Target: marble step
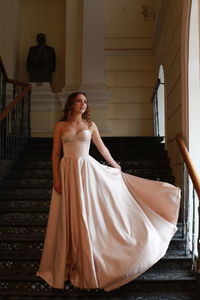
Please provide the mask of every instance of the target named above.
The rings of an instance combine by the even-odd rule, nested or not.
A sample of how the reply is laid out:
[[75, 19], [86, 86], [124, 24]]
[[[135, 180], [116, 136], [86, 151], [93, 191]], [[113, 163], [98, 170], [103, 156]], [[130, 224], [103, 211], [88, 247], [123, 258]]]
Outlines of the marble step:
[[[158, 172], [155, 169], [154, 173], [147, 170], [142, 170], [139, 172], [138, 170], [132, 169], [123, 170], [123, 168], [122, 167], [122, 171], [128, 174], [129, 174], [143, 178], [152, 180], [161, 181], [172, 183], [174, 182], [174, 177], [175, 176], [171, 175], [171, 171], [165, 170]], [[52, 171], [49, 169], [31, 169], [29, 170], [27, 169], [20, 172], [19, 170], [12, 170], [11, 173], [11, 178], [21, 179], [26, 178], [26, 179], [31, 178], [35, 179], [50, 180], [52, 177]], [[12, 188], [12, 184], [11, 183], [10, 188]], [[42, 187], [38, 186], [38, 188], [42, 188], [43, 186]], [[7, 182], [7, 180], [4, 181]]]
[[[144, 292], [138, 293], [134, 293], [132, 292], [131, 296], [129, 295], [124, 295], [126, 294], [119, 296], [115, 295], [107, 297], [106, 295], [101, 297], [101, 296], [96, 299], [100, 300], [130, 300], [181, 300], [197, 300], [198, 298], [198, 293], [180, 293], [156, 293], [152, 292], [147, 294]], [[43, 300], [50, 300], [48, 299], [55, 300], [66, 300], [65, 296], [58, 295], [60, 296], [51, 296], [49, 299], [49, 296], [35, 296], [37, 297], [31, 296], [25, 296], [27, 300], [34, 300], [38, 299]], [[24, 297], [18, 296], [6, 296], [1, 296], [1, 300], [20, 300], [24, 299]], [[81, 299], [82, 300], [94, 300], [94, 296], [92, 294], [90, 297], [90, 293], [89, 291], [88, 295], [81, 297]], [[76, 296], [70, 296], [70, 300], [77, 300]], [[80, 298], [80, 297], [78, 297], [79, 300]]]
[[50, 296], [59, 294], [66, 297], [82, 297], [88, 295], [95, 298], [98, 296], [119, 296], [128, 295], [130, 296], [134, 293], [140, 293], [145, 291], [146, 295], [153, 291], [155, 293], [173, 292], [174, 293], [188, 293], [192, 291], [195, 292], [196, 288], [196, 278], [192, 272], [188, 271], [173, 271], [175, 272], [165, 270], [165, 272], [156, 272], [154, 276], [147, 275], [143, 274], [142, 276], [123, 286], [119, 289], [109, 292], [109, 293], [99, 289], [93, 290], [81, 290], [77, 288], [74, 288], [71, 284], [67, 282], [64, 289], [59, 291], [51, 288], [42, 280], [36, 276], [27, 274], [17, 274], [17, 277], [13, 272], [12, 276], [4, 272], [0, 273], [0, 294], [6, 294], [15, 295], [20, 294], [22, 295], [27, 293], [35, 296], [39, 295]]
[[[32, 189], [39, 188], [51, 188], [52, 186], [52, 179], [51, 172], [50, 170], [49, 175], [46, 179], [45, 177], [39, 178], [33, 178], [35, 177], [37, 173], [35, 169], [31, 174], [34, 175], [32, 178], [28, 178], [23, 175], [25, 174], [19, 173], [18, 172], [18, 177], [17, 177], [15, 172], [14, 171], [11, 178], [11, 176], [5, 180], [4, 184], [4, 188], [14, 189], [29, 188], [34, 188]], [[156, 169], [152, 170], [140, 169], [130, 169], [125, 169], [125, 173], [144, 178], [147, 177], [153, 177], [157, 179], [164, 176], [168, 176], [168, 177], [172, 176], [172, 173], [170, 169], [162, 170]], [[41, 175], [40, 169], [38, 173], [40, 173]], [[123, 172], [123, 167], [122, 170]], [[29, 175], [30, 177], [30, 172]]]
[[[125, 167], [131, 166], [137, 168], [141, 169], [144, 168], [158, 168], [169, 167], [169, 159], [157, 160], [130, 160], [124, 158], [117, 161], [120, 163]], [[42, 160], [34, 159], [36, 160], [28, 160], [24, 158], [20, 159], [22, 160], [16, 162], [15, 164], [15, 168], [20, 169], [27, 169], [25, 168], [32, 169], [50, 169], [52, 168], [52, 164], [51, 160], [46, 159]], [[101, 160], [98, 162], [102, 163], [105, 163], [105, 160]]]
[[[188, 292], [182, 293], [183, 292], [175, 293], [171, 292], [171, 293], [166, 292], [164, 293], [157, 293], [151, 292], [145, 293], [144, 291], [142, 292], [136, 293], [132, 292], [131, 295], [126, 295], [124, 294], [120, 296], [115, 295], [111, 295], [107, 296], [107, 295], [95, 297], [99, 300], [152, 300], [198, 300], [198, 296], [199, 296], [198, 292], [196, 293], [192, 292]], [[50, 300], [48, 299], [55, 300], [66, 300], [66, 297], [61, 295], [57, 296], [41, 296], [37, 295], [36, 297], [32, 296], [27, 296], [26, 294], [25, 298], [22, 296], [11, 296], [7, 295], [1, 297], [1, 300], [21, 300], [26, 298], [26, 300]], [[90, 297], [91, 292], [88, 292], [88, 295], [81, 297], [81, 299], [82, 300], [94, 300], [94, 296], [92, 294]], [[77, 297], [71, 295], [69, 300], [77, 300]], [[80, 298], [80, 297], [78, 297], [79, 300]]]
[[[40, 250], [43, 248], [44, 234], [44, 229], [42, 232], [38, 232], [34, 234], [20, 233], [17, 234], [15, 233], [7, 235], [3, 234], [0, 235], [1, 240], [0, 241], [0, 250], [4, 250], [5, 251], [11, 249], [15, 249], [18, 251], [28, 251], [32, 249], [35, 249]], [[170, 241], [169, 248], [169, 249], [174, 250], [184, 250], [186, 247], [186, 240], [185, 238], [173, 237], [174, 238]], [[42, 217], [47, 220], [47, 215], [48, 214], [44, 215], [42, 213], [38, 216]], [[28, 215], [27, 213], [27, 217], [31, 218], [34, 215], [29, 213]], [[34, 217], [37, 218], [37, 216]]]
[[[12, 257], [3, 259], [2, 257], [0, 260], [0, 273], [4, 271], [8, 274], [10, 273], [12, 275], [13, 272], [20, 274], [21, 273], [31, 274], [35, 274], [38, 268], [40, 260], [41, 254], [40, 252], [40, 254], [36, 254], [34, 258], [29, 258], [22, 256], [20, 258], [16, 258]], [[182, 260], [177, 258], [175, 259], [167, 259], [164, 257], [147, 271], [145, 272], [152, 275], [156, 278], [156, 272], [165, 272], [166, 270], [170, 271], [191, 271], [192, 261], [191, 259], [182, 259]], [[146, 277], [147, 279], [147, 275], [146, 273]]]
[[[159, 136], [108, 136], [102, 136], [102, 139], [105, 141], [110, 141], [110, 143], [118, 143], [116, 144], [123, 143], [132, 143], [130, 142], [137, 144], [137, 143], [141, 144], [145, 144], [149, 143], [154, 144], [159, 144], [163, 143], [164, 139], [164, 137]], [[31, 137], [29, 140], [29, 145], [39, 145], [44, 144], [49, 145], [47, 144], [52, 144], [53, 140], [53, 138], [49, 137], [40, 137], [42, 138], [35, 137]]]
[[[41, 256], [41, 248], [40, 246], [32, 249], [31, 251], [22, 250], [20, 251], [14, 247], [10, 247], [6, 246], [5, 248], [4, 246], [4, 250], [0, 249], [0, 261], [4, 261], [9, 260], [9, 261], [14, 260], [18, 261], [19, 260], [24, 260], [28, 261], [33, 260], [39, 260]], [[192, 257], [190, 253], [189, 254], [184, 251], [186, 250], [182, 250], [168, 249], [165, 255], [161, 259], [157, 264], [161, 263], [162, 265], [162, 261], [165, 260], [166, 262], [166, 268], [170, 261], [174, 264], [178, 264], [180, 268], [184, 266], [184, 263], [186, 263], [189, 261], [190, 265], [192, 265]], [[173, 268], [173, 264], [171, 267]]]
[[[140, 160], [155, 159], [156, 156], [159, 159], [166, 159], [168, 158], [167, 151], [163, 150], [151, 151], [144, 150], [146, 151], [141, 151], [140, 149], [136, 150], [127, 149], [120, 152], [119, 153], [119, 149], [114, 150], [114, 148], [111, 152], [110, 150], [112, 156], [117, 160], [124, 159]], [[27, 152], [23, 154], [23, 160], [32, 159], [46, 159], [51, 160], [51, 151], [44, 150], [44, 151], [39, 150], [37, 151], [31, 152]], [[102, 157], [99, 153], [93, 152], [91, 149], [90, 154], [90, 155], [94, 157], [96, 159], [101, 161]]]
[[[12, 220], [12, 224], [9, 217], [8, 219], [7, 217], [3, 220], [2, 221], [0, 217], [0, 229], [3, 225], [3, 227], [12, 226], [46, 226], [47, 219], [42, 219], [42, 216], [37, 219], [38, 220], [25, 218], [20, 214], [22, 213], [18, 213], [21, 215], [16, 215], [16, 219]], [[42, 212], [42, 214], [47, 214], [43, 212]], [[38, 201], [40, 200], [39, 198]], [[9, 215], [12, 216], [14, 215]], [[18, 214], [17, 212], [16, 214]]]
[[[3, 235], [22, 234], [28, 234], [32, 235], [33, 234], [44, 233], [46, 226], [46, 220], [41, 220], [37, 222], [34, 221], [36, 220], [24, 220], [24, 222], [19, 220], [13, 221], [15, 222], [8, 220], [1, 221], [0, 219], [0, 237]], [[175, 237], [180, 238], [184, 238], [183, 223], [178, 223], [177, 226], [178, 229], [174, 236]], [[43, 201], [37, 200], [36, 203], [40, 205], [44, 202], [46, 202], [47, 201]], [[35, 207], [35, 204], [34, 203], [34, 208], [32, 208], [34, 212]], [[12, 212], [16, 212], [14, 207]], [[20, 199], [19, 202], [19, 206], [21, 202], [21, 200]], [[31, 207], [29, 207], [29, 210], [31, 210]], [[43, 209], [46, 210], [46, 208]]]
[[[31, 204], [30, 204], [28, 209], [29, 209], [27, 212], [27, 205], [25, 205], [25, 209], [28, 214], [31, 212], [34, 213], [42, 214], [42, 216], [37, 218], [37, 220], [36, 221], [35, 215], [30, 219], [28, 217], [24, 217], [22, 212], [21, 211], [17, 212], [14, 207], [12, 212], [12, 210], [8, 212], [6, 208], [5, 211], [9, 213], [9, 216], [5, 216], [4, 220], [0, 218], [0, 234], [4, 234], [2, 233], [8, 234], [17, 232], [18, 233], [29, 233], [35, 233], [35, 230], [37, 230], [38, 226], [45, 227], [47, 223], [47, 217], [43, 218], [44, 214], [46, 217], [48, 209], [44, 208], [43, 210], [42, 208], [40, 213], [38, 210], [31, 210]], [[175, 232], [175, 236], [179, 237], [183, 237], [184, 234], [183, 229], [183, 223], [181, 222], [177, 224], [178, 229], [176, 233]], [[44, 206], [48, 206], [49, 200], [43, 199], [36, 199], [38, 200], [33, 200], [34, 202], [33, 206], [35, 207], [35, 203], [40, 203], [38, 204], [45, 202]], [[15, 203], [19, 201], [19, 206], [20, 206], [22, 202], [20, 202], [25, 200], [17, 200], [15, 199], [11, 201], [14, 201]], [[30, 200], [26, 200], [24, 202], [29, 201]], [[16, 214], [16, 216], [14, 215], [12, 214]]]
[[12, 198], [24, 200], [22, 199], [34, 199], [32, 200], [39, 199], [50, 199], [51, 197], [51, 188], [44, 187], [40, 188], [42, 187], [38, 188], [5, 188], [2, 192], [2, 197], [9, 199]]
[[[124, 141], [120, 140], [116, 141], [108, 139], [104, 139], [104, 142], [111, 152], [116, 149], [120, 152], [124, 150], [129, 150], [138, 151], [138, 150], [147, 151], [164, 150], [165, 148], [165, 144], [163, 143], [142, 143], [144, 144], [137, 143], [133, 143], [135, 142], [130, 140]], [[52, 149], [52, 144], [33, 144], [35, 143], [32, 144], [27, 146], [25, 150], [27, 152], [32, 151], [34, 152], [35, 150], [46, 151], [46, 150], [51, 151]], [[92, 151], [98, 151], [96, 147], [92, 142], [90, 147]], [[128, 145], [128, 149], [127, 148]]]
[[[30, 205], [23, 208], [18, 208], [18, 212], [16, 208], [12, 210], [6, 211], [2, 214], [5, 214], [0, 221], [0, 238], [4, 236], [7, 238], [15, 234], [24, 236], [28, 235], [27, 237], [28, 239], [32, 236], [39, 234], [44, 233], [44, 229], [47, 224], [47, 218], [49, 209], [49, 205], [39, 212], [38, 209], [35, 209], [35, 205], [32, 209]], [[174, 236], [175, 237], [181, 240], [183, 239], [184, 235], [183, 231], [183, 227], [181, 223], [177, 224], [178, 229]], [[40, 205], [44, 202], [37, 201], [36, 203]], [[36, 214], [42, 215], [40, 217], [36, 217]], [[34, 216], [31, 218], [29, 218], [31, 213]], [[10, 219], [11, 216], [14, 219]], [[20, 222], [22, 223], [20, 226]], [[21, 203], [21, 201], [18, 202]]]
[[19, 199], [2, 199], [1, 202], [1, 206], [0, 213], [3, 212], [9, 211], [10, 212], [21, 212], [30, 211], [35, 212], [33, 211], [44, 212], [48, 212], [50, 204], [50, 199], [41, 199], [31, 200], [27, 199], [23, 200]]
[[34, 188], [32, 189], [39, 188], [43, 188], [43, 187], [51, 189], [53, 181], [51, 176], [46, 178], [27, 178], [22, 174], [17, 177], [11, 177], [7, 178], [4, 184], [4, 188], [16, 189], [17, 188]]
[[[178, 276], [178, 272], [183, 272], [183, 271], [191, 273], [191, 269], [192, 261], [191, 259], [180, 260], [176, 259], [171, 260], [163, 258], [162, 259], [145, 272], [144, 274], [140, 276], [140, 279], [144, 279], [157, 278], [158, 280], [158, 276], [162, 277], [165, 272], [169, 274], [171, 270], [172, 273], [176, 272], [176, 276]], [[28, 258], [24, 259], [24, 257], [18, 258], [4, 259], [0, 258], [0, 273], [5, 272], [11, 275], [12, 277], [13, 271], [16, 275], [19, 274], [23, 274], [21, 273], [34, 275], [38, 269], [41, 255], [41, 252], [39, 256], [38, 254], [35, 258], [29, 259]]]
[[[122, 147], [128, 145], [134, 145], [136, 148], [137, 146], [142, 148], [147, 147], [158, 147], [156, 146], [164, 147], [165, 144], [160, 141], [155, 139], [155, 137], [102, 137], [103, 142], [107, 145], [114, 146]], [[53, 143], [53, 139], [51, 138], [47, 140], [42, 139], [37, 141], [32, 138], [31, 138], [29, 142], [26, 146], [26, 149], [33, 149], [38, 147], [42, 148], [43, 147], [52, 147]], [[91, 146], [95, 148], [95, 146], [91, 140]]]

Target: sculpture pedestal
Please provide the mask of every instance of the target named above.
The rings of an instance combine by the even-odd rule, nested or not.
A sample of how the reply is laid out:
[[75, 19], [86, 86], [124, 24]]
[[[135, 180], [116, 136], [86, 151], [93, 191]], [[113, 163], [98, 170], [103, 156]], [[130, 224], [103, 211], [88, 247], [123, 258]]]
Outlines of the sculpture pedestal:
[[60, 118], [60, 103], [57, 94], [53, 93], [51, 89], [51, 85], [48, 83], [31, 83], [32, 88], [31, 97], [31, 137], [52, 137], [55, 124]]

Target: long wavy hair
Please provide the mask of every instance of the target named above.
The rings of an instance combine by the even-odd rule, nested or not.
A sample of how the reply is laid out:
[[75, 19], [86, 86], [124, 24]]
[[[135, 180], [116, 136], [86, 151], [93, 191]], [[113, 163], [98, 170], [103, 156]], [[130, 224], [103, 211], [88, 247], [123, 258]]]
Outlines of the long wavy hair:
[[[73, 110], [73, 106], [75, 102], [77, 96], [81, 94], [82, 95], [83, 95], [87, 98], [86, 94], [84, 92], [78, 91], [69, 95], [66, 102], [63, 110], [63, 114], [60, 120], [61, 121], [70, 121], [72, 114]], [[91, 121], [90, 110], [87, 102], [87, 107], [85, 111], [82, 115], [82, 119], [83, 119], [87, 122], [90, 127], [91, 125]]]

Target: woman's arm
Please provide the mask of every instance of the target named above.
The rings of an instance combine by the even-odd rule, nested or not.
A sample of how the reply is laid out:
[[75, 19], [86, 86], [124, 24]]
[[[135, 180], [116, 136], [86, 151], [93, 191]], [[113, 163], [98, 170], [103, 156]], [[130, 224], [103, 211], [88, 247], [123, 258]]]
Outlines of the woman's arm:
[[97, 127], [95, 123], [93, 121], [92, 126], [92, 140], [96, 146], [98, 150], [108, 163], [110, 163], [110, 165], [116, 168], [121, 169], [120, 165], [113, 159], [108, 149], [104, 144], [101, 138]]
[[61, 141], [61, 124], [58, 122], [55, 127], [53, 142], [52, 160], [53, 176], [53, 182], [54, 188], [57, 193], [61, 194], [62, 190], [61, 182], [60, 169], [60, 159]]

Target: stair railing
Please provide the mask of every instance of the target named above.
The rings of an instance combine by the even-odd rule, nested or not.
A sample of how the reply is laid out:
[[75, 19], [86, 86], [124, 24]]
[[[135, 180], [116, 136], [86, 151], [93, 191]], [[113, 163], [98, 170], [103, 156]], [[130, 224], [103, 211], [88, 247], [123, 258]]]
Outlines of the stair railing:
[[[183, 158], [184, 166], [186, 167], [187, 171], [187, 187], [192, 186], [192, 212], [190, 213], [190, 217], [192, 217], [192, 250], [193, 257], [194, 263], [193, 267], [194, 271], [200, 273], [200, 179], [196, 171], [193, 163], [190, 157], [189, 153], [180, 133], [176, 135], [176, 140]], [[188, 194], [188, 200], [189, 198], [189, 192]], [[197, 254], [194, 254], [196, 250]]]
[[160, 136], [159, 123], [159, 119], [158, 102], [158, 90], [161, 84], [163, 84], [160, 79], [157, 79], [157, 81], [152, 95], [151, 100], [153, 104], [153, 113], [154, 129], [154, 136]]
[[30, 136], [30, 101], [31, 85], [27, 83], [17, 81], [9, 79], [6, 72], [2, 61], [0, 56], [0, 185], [2, 185], [3, 179], [7, 174], [10, 168], [23, 149]]

